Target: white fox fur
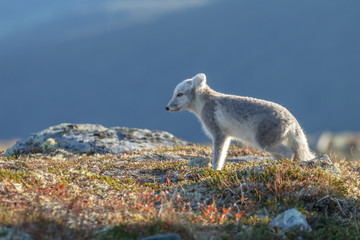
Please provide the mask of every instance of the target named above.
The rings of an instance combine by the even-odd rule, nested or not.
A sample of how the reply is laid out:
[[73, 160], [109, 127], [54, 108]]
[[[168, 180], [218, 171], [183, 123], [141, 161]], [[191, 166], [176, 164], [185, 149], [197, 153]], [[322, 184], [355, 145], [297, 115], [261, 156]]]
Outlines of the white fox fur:
[[166, 108], [167, 111], [174, 112], [184, 110], [188, 110], [194, 113], [200, 120], [206, 133], [213, 139], [214, 151], [212, 165], [214, 170], [221, 170], [225, 162], [231, 138], [235, 138], [252, 146], [267, 152], [277, 159], [283, 158], [294, 159], [305, 161], [315, 158], [315, 155], [310, 151], [306, 137], [298, 122], [292, 114], [285, 108], [278, 104], [272, 102], [254, 98], [230, 95], [220, 93], [213, 90], [206, 84], [206, 78], [205, 74], [201, 73], [190, 79], [185, 80], [176, 86], [173, 96]]

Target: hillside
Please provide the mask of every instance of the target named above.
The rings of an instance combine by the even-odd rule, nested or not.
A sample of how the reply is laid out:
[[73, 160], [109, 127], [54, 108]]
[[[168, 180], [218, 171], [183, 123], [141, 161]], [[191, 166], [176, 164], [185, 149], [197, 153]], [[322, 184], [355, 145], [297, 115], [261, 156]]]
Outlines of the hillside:
[[[261, 162], [226, 162], [224, 170], [216, 172], [206, 167], [206, 160], [212, 156], [212, 146], [178, 146], [169, 148], [160, 148], [144, 151], [136, 151], [119, 155], [69, 155], [66, 159], [58, 155], [52, 156], [35, 154], [16, 158], [0, 157], [0, 234], [7, 237], [11, 236], [23, 239], [135, 239], [160, 233], [177, 233], [184, 239], [299, 239], [300, 235], [304, 239], [356, 239], [360, 237], [358, 220], [360, 216], [360, 194], [359, 190], [360, 162], [335, 161], [335, 165], [342, 171], [341, 175], [334, 174], [319, 167], [300, 167], [297, 162], [281, 161], [275, 164], [269, 161]], [[290, 208], [295, 208], [300, 211], [312, 229], [311, 233], [297, 229], [286, 231], [268, 225], [277, 215]], [[234, 157], [263, 154], [252, 149], [231, 146], [228, 157]]]

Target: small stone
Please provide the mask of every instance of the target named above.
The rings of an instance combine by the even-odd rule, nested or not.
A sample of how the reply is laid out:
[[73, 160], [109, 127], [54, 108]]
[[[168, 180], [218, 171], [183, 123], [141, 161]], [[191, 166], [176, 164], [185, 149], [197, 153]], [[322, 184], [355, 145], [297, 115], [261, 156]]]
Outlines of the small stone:
[[328, 155], [324, 154], [325, 155], [321, 155], [311, 160], [307, 161], [302, 161], [300, 162], [300, 166], [306, 166], [311, 168], [314, 167], [320, 167], [323, 169], [335, 174], [341, 175], [342, 174], [339, 168], [334, 165]]
[[283, 230], [287, 231], [296, 228], [300, 229], [302, 231], [311, 232], [312, 230], [305, 218], [299, 211], [294, 208], [292, 208], [280, 214], [274, 219], [271, 221], [269, 225], [274, 227], [278, 227]]
[[178, 234], [170, 233], [168, 234], [159, 234], [143, 238], [139, 239], [142, 240], [182, 240], [182, 239]]

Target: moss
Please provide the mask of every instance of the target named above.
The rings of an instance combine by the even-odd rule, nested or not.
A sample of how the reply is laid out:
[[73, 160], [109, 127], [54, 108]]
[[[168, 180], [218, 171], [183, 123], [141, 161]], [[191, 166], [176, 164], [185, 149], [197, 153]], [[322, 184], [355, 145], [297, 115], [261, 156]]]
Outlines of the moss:
[[110, 176], [102, 176], [102, 179], [115, 190], [119, 191], [123, 189], [124, 189], [123, 183], [122, 185], [117, 179], [116, 179]]
[[313, 230], [311, 233], [305, 234], [303, 235], [304, 239], [325, 239], [323, 240], [329, 239], [333, 240], [359, 239], [360, 235], [359, 228], [358, 224], [354, 221], [341, 219], [337, 217], [326, 217], [321, 215], [317, 215], [309, 218], [308, 220]]
[[24, 171], [20, 171], [6, 170], [0, 169], [0, 180], [3, 181], [6, 179], [7, 180], [11, 180], [18, 183], [22, 181], [25, 176], [30, 174]]
[[95, 239], [102, 240], [115, 240], [119, 239], [128, 240], [134, 240], [138, 238], [138, 233], [136, 230], [132, 229], [132, 230], [128, 228], [129, 227], [125, 224], [121, 224], [119, 225], [114, 227], [97, 234], [96, 236], [95, 234]]

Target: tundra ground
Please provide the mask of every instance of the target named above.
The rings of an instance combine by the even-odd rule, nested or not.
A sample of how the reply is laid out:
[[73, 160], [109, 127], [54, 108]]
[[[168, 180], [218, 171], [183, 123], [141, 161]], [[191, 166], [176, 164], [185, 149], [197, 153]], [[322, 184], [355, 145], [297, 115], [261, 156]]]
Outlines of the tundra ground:
[[[179, 146], [171, 148], [159, 148], [149, 151], [138, 151], [117, 156], [111, 155], [70, 155], [66, 157], [56, 156], [20, 156], [16, 158], [0, 157], [0, 236], [18, 236], [30, 239], [136, 239], [158, 233], [178, 233], [184, 239], [296, 239], [300, 236], [304, 239], [360, 239], [360, 161], [335, 160], [335, 165], [342, 171], [342, 175], [335, 175], [318, 167], [301, 167], [298, 163], [285, 160], [276, 163], [268, 162], [257, 163], [227, 162], [223, 171], [214, 171], [206, 166], [195, 165], [189, 166], [190, 161], [212, 157], [212, 146]], [[296, 208], [305, 216], [313, 231], [308, 233], [296, 229], [286, 232], [268, 225], [272, 218], [290, 208]], [[233, 146], [229, 151], [229, 157], [236, 157], [246, 155], [261, 155], [262, 153], [250, 148], [241, 148]]]

